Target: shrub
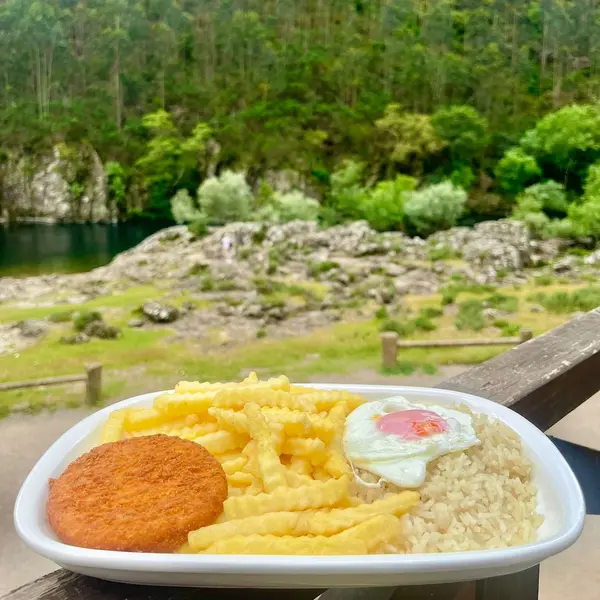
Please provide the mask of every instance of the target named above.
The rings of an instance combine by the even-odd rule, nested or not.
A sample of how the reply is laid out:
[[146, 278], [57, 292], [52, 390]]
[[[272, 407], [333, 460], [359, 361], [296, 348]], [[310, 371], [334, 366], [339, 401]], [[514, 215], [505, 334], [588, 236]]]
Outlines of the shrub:
[[517, 199], [518, 205], [522, 205], [534, 207], [540, 207], [543, 212], [550, 217], [560, 217], [565, 216], [568, 210], [568, 203], [566, 191], [563, 185], [551, 180], [550, 180], [527, 187]]
[[383, 332], [389, 331], [397, 333], [401, 337], [407, 337], [412, 334], [415, 330], [415, 324], [410, 321], [400, 321], [393, 319], [385, 319], [382, 323], [380, 329]]
[[423, 315], [421, 315], [414, 320], [414, 324], [416, 328], [421, 331], [432, 331], [437, 329], [437, 325], [430, 320], [430, 319]]
[[509, 296], [499, 293], [495, 293], [487, 298], [485, 301], [488, 306], [495, 309], [510, 313], [516, 312], [518, 309], [518, 298], [513, 296]]
[[466, 190], [470, 190], [475, 182], [476, 177], [474, 172], [472, 168], [467, 165], [458, 165], [450, 174], [450, 181], [454, 186], [462, 188]]
[[402, 229], [404, 217], [404, 205], [409, 193], [414, 191], [417, 182], [414, 178], [400, 174], [393, 180], [379, 182], [375, 188], [369, 193], [364, 195], [361, 200], [360, 209], [361, 216], [376, 230], [383, 231], [398, 230]]
[[507, 193], [512, 195], [516, 195], [522, 191], [530, 183], [541, 177], [542, 172], [534, 157], [528, 154], [521, 149], [517, 147], [508, 150], [504, 156], [498, 163], [495, 170], [495, 175], [502, 189]]
[[534, 277], [534, 282], [536, 286], [548, 286], [552, 285], [555, 281], [555, 278], [551, 275], [542, 275]]
[[194, 202], [187, 190], [183, 189], [177, 192], [171, 199], [171, 210], [174, 220], [179, 224], [190, 223], [198, 219], [201, 214], [199, 210], [195, 207]]
[[360, 218], [360, 206], [362, 205], [366, 192], [362, 182], [364, 167], [363, 163], [347, 160], [342, 163], [333, 173], [330, 178], [331, 186], [328, 198], [329, 204], [333, 212], [326, 220], [332, 224], [337, 221]]
[[83, 331], [89, 324], [95, 321], [103, 321], [101, 313], [94, 311], [82, 311], [73, 315], [73, 325], [75, 330], [79, 332]]
[[459, 312], [455, 323], [457, 330], [467, 330], [480, 331], [485, 325], [484, 317], [482, 312], [483, 308], [482, 302], [478, 300], [468, 300], [459, 304]]
[[251, 191], [243, 175], [230, 171], [226, 171], [218, 177], [211, 177], [204, 181], [198, 189], [197, 198], [201, 211], [206, 214], [208, 221], [215, 224], [222, 224], [233, 221], [243, 221], [248, 219], [252, 198]]
[[437, 307], [423, 307], [420, 311], [420, 315], [425, 317], [428, 318], [435, 318], [439, 317], [443, 315], [443, 310]]
[[425, 236], [440, 230], [447, 229], [455, 225], [458, 219], [464, 213], [467, 195], [463, 189], [454, 187], [450, 182], [444, 182], [439, 184], [435, 184], [412, 193], [405, 205], [405, 214], [420, 235]]
[[551, 294], [538, 294], [533, 298], [539, 303], [549, 312], [557, 314], [566, 314], [579, 311], [586, 312], [600, 306], [600, 287], [594, 286], [577, 290], [571, 293], [562, 291]]
[[375, 313], [375, 317], [377, 320], [381, 320], [389, 318], [388, 317], [388, 312], [386, 306], [381, 306]]
[[208, 234], [208, 219], [205, 214], [199, 212], [197, 218], [188, 225], [188, 230], [194, 237], [199, 238], [203, 237]]
[[67, 310], [53, 313], [49, 315], [48, 320], [53, 323], [62, 323], [70, 321], [72, 317], [74, 310]]
[[295, 220], [313, 221], [318, 218], [320, 211], [320, 205], [318, 201], [312, 198], [307, 197], [301, 191], [293, 191], [286, 194], [280, 194], [276, 193], [269, 204], [265, 205], [259, 212], [259, 220], [269, 222], [284, 223]]
[[429, 375], [434, 375], [437, 373], [437, 369], [436, 365], [429, 363], [425, 363], [427, 364], [423, 364], [421, 368], [423, 373]]

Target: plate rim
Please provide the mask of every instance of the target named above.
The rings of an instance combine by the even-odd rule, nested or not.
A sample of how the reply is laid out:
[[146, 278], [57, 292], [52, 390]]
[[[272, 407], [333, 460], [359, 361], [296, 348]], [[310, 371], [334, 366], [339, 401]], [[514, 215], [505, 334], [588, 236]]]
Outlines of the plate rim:
[[553, 463], [552, 478], [556, 481], [562, 479], [568, 485], [565, 494], [565, 525], [547, 539], [509, 548], [442, 553], [344, 556], [198, 555], [155, 553], [136, 553], [88, 549], [68, 545], [51, 538], [33, 524], [41, 507], [37, 492], [42, 481], [48, 478], [42, 474], [57, 467], [72, 448], [89, 437], [106, 415], [113, 411], [150, 400], [168, 390], [137, 395], [100, 409], [80, 421], [60, 436], [37, 461], [20, 488], [14, 507], [14, 524], [20, 538], [34, 551], [61, 564], [123, 572], [129, 571], [174, 573], [262, 575], [281, 574], [284, 569], [291, 577], [301, 575], [343, 575], [349, 573], [371, 575], [376, 574], [387, 575], [409, 573], [448, 572], [468, 570], [487, 570], [512, 565], [535, 564], [566, 549], [577, 540], [583, 529], [585, 514], [585, 502], [580, 485], [567, 462], [547, 436], [529, 421], [508, 407], [475, 395], [453, 390], [416, 386], [316, 383], [302, 385], [323, 389], [377, 392], [400, 395], [407, 391], [447, 397], [452, 396], [466, 404], [489, 407], [489, 413], [505, 421], [513, 421], [519, 426], [507, 425], [517, 432], [527, 448], [531, 449], [533, 440]]

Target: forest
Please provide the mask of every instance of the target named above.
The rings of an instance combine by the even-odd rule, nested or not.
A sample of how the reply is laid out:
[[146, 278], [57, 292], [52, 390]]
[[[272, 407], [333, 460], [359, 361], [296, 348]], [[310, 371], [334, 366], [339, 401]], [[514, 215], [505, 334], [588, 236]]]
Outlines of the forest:
[[[15, 156], [37, 156], [57, 145], [75, 157], [74, 148], [93, 148], [105, 165], [110, 196], [124, 218], [132, 216], [125, 199], [134, 193], [144, 198], [142, 217], [174, 217], [197, 226], [258, 215], [263, 219], [318, 218], [326, 224], [364, 217], [378, 230], [399, 229], [423, 235], [442, 228], [510, 215], [522, 218], [540, 235], [600, 236], [600, 67], [600, 3], [590, 0], [102, 0], [5, 0], [0, 6], [0, 177]], [[283, 171], [295, 175], [288, 191], [278, 191], [268, 176]], [[81, 192], [85, 166], [75, 168], [69, 182], [74, 196]]]

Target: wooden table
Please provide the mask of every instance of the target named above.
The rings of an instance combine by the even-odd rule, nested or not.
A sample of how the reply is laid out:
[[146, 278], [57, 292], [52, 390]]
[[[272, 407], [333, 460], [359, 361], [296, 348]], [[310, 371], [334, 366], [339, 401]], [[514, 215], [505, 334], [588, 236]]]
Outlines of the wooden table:
[[[444, 382], [438, 387], [466, 392], [485, 397], [510, 407], [527, 418], [542, 430], [546, 430], [590, 397], [600, 389], [600, 308], [589, 313], [525, 344], [519, 346], [456, 377]], [[453, 584], [357, 590], [264, 590], [149, 587], [111, 583], [58, 570], [7, 594], [1, 600], [189, 600], [203, 598], [222, 600], [245, 600], [251, 598], [297, 600], [311, 600], [325, 591], [323, 600], [438, 600], [536, 600], [538, 596], [539, 566], [517, 574], [471, 582]]]

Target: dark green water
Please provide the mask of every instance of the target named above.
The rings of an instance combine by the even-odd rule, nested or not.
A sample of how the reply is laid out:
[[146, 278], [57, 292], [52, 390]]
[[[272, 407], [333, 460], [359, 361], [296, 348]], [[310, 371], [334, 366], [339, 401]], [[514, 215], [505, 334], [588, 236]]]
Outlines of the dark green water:
[[9, 276], [18, 277], [51, 273], [64, 273], [83, 272], [108, 263], [117, 254], [134, 246], [153, 233], [170, 224], [145, 221], [114, 224], [76, 224], [60, 225], [22, 224], [0, 225], [0, 276]]

